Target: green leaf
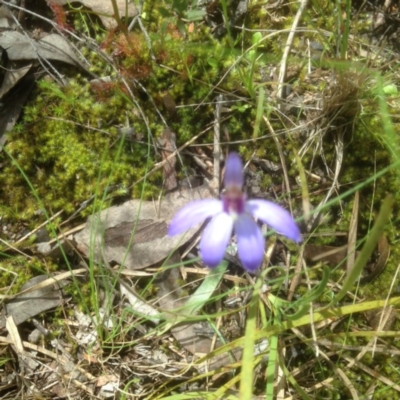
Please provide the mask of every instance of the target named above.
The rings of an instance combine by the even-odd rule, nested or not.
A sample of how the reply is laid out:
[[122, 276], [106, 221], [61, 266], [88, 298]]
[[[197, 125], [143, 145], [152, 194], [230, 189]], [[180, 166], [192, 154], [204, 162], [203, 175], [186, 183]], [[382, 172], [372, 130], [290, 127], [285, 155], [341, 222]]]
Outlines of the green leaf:
[[211, 271], [206, 277], [198, 288], [190, 297], [180, 310], [179, 315], [175, 315], [167, 314], [167, 320], [169, 320], [165, 326], [158, 333], [158, 335], [162, 335], [177, 324], [188, 319], [198, 313], [210, 299], [223, 277], [226, 271], [228, 265], [228, 261], [223, 261], [220, 265], [213, 269]]
[[261, 32], [257, 32], [252, 35], [252, 44], [255, 45], [259, 43], [262, 39], [262, 34]]
[[210, 299], [214, 292], [217, 288], [225, 273], [228, 265], [228, 261], [223, 261], [220, 265], [213, 269], [211, 271], [206, 277], [196, 291], [190, 297], [183, 307], [184, 313], [190, 316], [197, 314]]
[[382, 88], [383, 92], [388, 95], [394, 95], [398, 94], [398, 90], [396, 85], [394, 84], [388, 84]]
[[267, 270], [264, 270], [263, 272], [256, 282], [253, 292], [252, 298], [249, 305], [249, 309], [247, 317], [244, 341], [245, 339], [242, 358], [242, 365], [240, 385], [240, 399], [246, 400], [252, 398], [253, 392], [253, 381], [254, 359], [254, 346], [256, 338], [255, 337], [257, 329], [256, 325], [258, 312], [259, 298], [259, 293]]
[[172, 17], [173, 15], [173, 13], [172, 13], [167, 9], [163, 7], [158, 7], [158, 10], [162, 17], [169, 18], [167, 17]]
[[214, 68], [218, 68], [219, 65], [218, 61], [214, 58], [213, 57], [209, 57], [208, 59], [207, 57], [207, 62], [210, 66]]
[[206, 11], [204, 10], [191, 10], [184, 13], [185, 17], [185, 18], [190, 21], [198, 21], [203, 19], [206, 15]]

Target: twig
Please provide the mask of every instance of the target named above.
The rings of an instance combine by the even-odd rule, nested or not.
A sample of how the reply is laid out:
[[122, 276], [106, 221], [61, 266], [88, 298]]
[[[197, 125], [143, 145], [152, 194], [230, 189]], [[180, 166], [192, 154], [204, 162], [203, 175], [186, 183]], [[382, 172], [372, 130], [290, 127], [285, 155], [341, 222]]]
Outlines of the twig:
[[61, 210], [59, 211], [51, 217], [36, 228], [28, 233], [24, 236], [22, 237], [14, 243], [15, 245], [22, 242], [38, 231], [43, 227], [63, 213], [63, 210]]
[[[37, 55], [37, 59], [45, 71], [56, 80], [57, 80], [63, 85], [65, 85], [65, 81], [61, 75], [57, 70], [50, 62], [49, 60], [41, 56], [38, 49], [37, 45], [34, 40], [30, 37], [19, 22], [17, 18], [15, 17], [13, 13], [9, 13], [18, 27], [22, 32], [24, 36], [25, 36], [36, 53]], [[53, 71], [54, 75], [49, 71], [51, 70]]]
[[22, 290], [18, 293], [9, 295], [0, 295], [0, 299], [6, 299], [11, 300], [16, 298], [19, 296], [41, 289], [61, 281], [70, 277], [74, 277], [82, 273], [87, 272], [87, 268], [81, 268], [74, 270], [63, 272], [57, 275], [54, 275], [34, 285]]
[[30, 259], [34, 258], [33, 257], [26, 254], [11, 244], [1, 238], [0, 239], [0, 243], [2, 243], [9, 248], [18, 253]]

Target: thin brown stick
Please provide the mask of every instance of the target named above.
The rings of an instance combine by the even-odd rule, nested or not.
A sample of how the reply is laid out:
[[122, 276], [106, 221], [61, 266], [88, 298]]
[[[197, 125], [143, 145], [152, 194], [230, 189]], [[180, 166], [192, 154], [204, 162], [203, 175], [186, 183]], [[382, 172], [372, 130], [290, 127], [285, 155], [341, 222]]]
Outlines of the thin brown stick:
[[290, 30], [287, 40], [282, 58], [279, 74], [277, 96], [278, 100], [281, 100], [283, 97], [283, 92], [285, 77], [286, 77], [287, 61], [292, 45], [295, 34], [302, 15], [307, 5], [308, 0], [301, 0], [300, 6], [294, 19], [293, 24]]
[[148, 172], [141, 178], [134, 183], [128, 188], [130, 188], [146, 179], [147, 179], [147, 177], [161, 168], [171, 159], [177, 155], [177, 154], [190, 145], [209, 130], [211, 128], [207, 128], [207, 129], [201, 132], [197, 135], [195, 136], [177, 149], [177, 150], [173, 152], [166, 158], [162, 161], [158, 163]]

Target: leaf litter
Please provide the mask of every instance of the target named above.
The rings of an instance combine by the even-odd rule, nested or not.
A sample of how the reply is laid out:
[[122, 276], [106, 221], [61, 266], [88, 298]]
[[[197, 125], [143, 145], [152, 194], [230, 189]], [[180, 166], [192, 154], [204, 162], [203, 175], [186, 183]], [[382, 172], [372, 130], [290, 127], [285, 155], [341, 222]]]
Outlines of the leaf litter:
[[[153, 398], [154, 391], [168, 382], [184, 393], [199, 389], [198, 383], [176, 383], [188, 379], [186, 373], [200, 355], [208, 353], [224, 344], [218, 336], [219, 327], [211, 326], [209, 320], [195, 321], [202, 313], [214, 314], [219, 301], [214, 299], [219, 290], [226, 290], [225, 282], [229, 281], [241, 286], [238, 308], [230, 317], [219, 319], [225, 324], [233, 322], [235, 318], [244, 318], [249, 291], [243, 287], [251, 281], [226, 272], [212, 272], [198, 285], [191, 278], [192, 270], [182, 265], [181, 250], [188, 257], [196, 256], [196, 228], [175, 242], [166, 238], [166, 228], [173, 214], [185, 203], [195, 198], [213, 197], [217, 194], [207, 186], [201, 186], [188, 191], [182, 190], [176, 170], [175, 135], [166, 127], [159, 143], [162, 148], [164, 188], [171, 192], [159, 201], [131, 200], [104, 210], [90, 217], [82, 231], [66, 238], [63, 234], [59, 237], [74, 246], [57, 243], [56, 247], [68, 251], [68, 256], [73, 257], [71, 249], [81, 261], [91, 259], [100, 273], [112, 270], [111, 279], [100, 283], [98, 287], [100, 305], [97, 312], [75, 310], [64, 319], [64, 328], [81, 348], [76, 354], [69, 343], [62, 340], [51, 341], [52, 351], [47, 347], [33, 344], [41, 341], [32, 337], [28, 343], [21, 338], [22, 325], [35, 323], [43, 338], [51, 334], [34, 317], [54, 307], [68, 307], [64, 302], [70, 298], [62, 295], [64, 288], [48, 293], [32, 290], [30, 297], [34, 306], [38, 299], [49, 294], [53, 301], [40, 300], [37, 306], [29, 307], [23, 294], [17, 296], [2, 307], [9, 314], [0, 320], [11, 336], [7, 343], [12, 342], [25, 379], [40, 383], [25, 393], [32, 396], [40, 393], [40, 387], [51, 387], [50, 393], [55, 396], [94, 397], [115, 397], [132, 375], [137, 380], [132, 385], [132, 397]], [[79, 69], [85, 68], [67, 39], [59, 34], [50, 33], [38, 39], [5, 31], [1, 34], [9, 56], [11, 74], [6, 73], [1, 87], [2, 101], [18, 100], [10, 94], [24, 93], [25, 80], [29, 75], [33, 83], [37, 77], [30, 74], [43, 60], [61, 62]], [[327, 216], [318, 211], [340, 188], [344, 149], [343, 135], [335, 129], [335, 121], [347, 119], [351, 122], [358, 109], [351, 97], [352, 84], [344, 97], [335, 91], [335, 77], [327, 87], [320, 116], [308, 114], [309, 119], [295, 120], [299, 125], [311, 124], [315, 128], [305, 140], [302, 157], [312, 148], [316, 160], [323, 151], [323, 140], [334, 131], [335, 152], [336, 158], [332, 165], [325, 164], [327, 172], [319, 179], [331, 182], [329, 189], [309, 227], [309, 231]], [[349, 271], [354, 263], [348, 256], [350, 252], [356, 260], [359, 254], [355, 249], [357, 233], [356, 209], [347, 247], [316, 245], [311, 243], [304, 246], [304, 260], [323, 261], [334, 266], [347, 259]], [[106, 29], [118, 27], [111, 1], [87, 1], [79, 2], [98, 14]], [[235, 348], [233, 352], [223, 354], [220, 360], [211, 359], [201, 372], [228, 367], [241, 357], [241, 348]], [[127, 282], [137, 278], [136, 284], [143, 278], [148, 279], [155, 273], [152, 298], [141, 298]], [[370, 270], [382, 272], [388, 258], [390, 246], [386, 236], [382, 234], [379, 240], [375, 266]], [[280, 173], [284, 166], [255, 154], [248, 167], [257, 173], [257, 164], [271, 174]], [[225, 28], [219, 21], [218, 12], [211, 5], [199, 13], [213, 19], [212, 25], [220, 36]], [[285, 246], [278, 244], [274, 264], [290, 266], [290, 255]], [[137, 15], [132, 3], [117, 1], [120, 17]], [[123, 334], [117, 333], [109, 351], [110, 343], [98, 333], [103, 330], [114, 333], [118, 326], [123, 326]], [[110, 315], [105, 287], [111, 287], [113, 304], [122, 314]], [[63, 251], [57, 253], [45, 243], [39, 252], [57, 261]], [[11, 131], [25, 100], [10, 122], [6, 119], [4, 132]], [[296, 344], [292, 346], [281, 337], [294, 360], [298, 360]], [[262, 195], [260, 180], [253, 176], [255, 184], [248, 189]], [[390, 308], [380, 314], [384, 320], [393, 320], [394, 310]], [[211, 378], [210, 393], [221, 385], [212, 386], [212, 382], [218, 381], [222, 373]], [[308, 93], [317, 111], [319, 104], [313, 93]], [[52, 1], [47, 2], [61, 6], [69, 2], [61, 0]], [[285, 393], [285, 379], [281, 377], [280, 383], [281, 393]], [[240, 337], [244, 326], [242, 319], [238, 324]], [[230, 30], [235, 26], [236, 13], [230, 22]], [[204, 151], [195, 151], [203, 156], [211, 151], [209, 147]], [[231, 368], [227, 376], [235, 378], [235, 369]], [[271, 275], [271, 282], [280, 277], [279, 273]], [[15, 309], [11, 305], [14, 301], [23, 305]], [[98, 366], [107, 357], [104, 370]], [[262, 381], [263, 372], [259, 370], [255, 372]], [[277, 4], [267, 4], [267, 9], [275, 8]], [[21, 357], [28, 352], [30, 361]], [[127, 309], [134, 313], [127, 318]], [[188, 367], [186, 371], [182, 369], [182, 362]], [[380, 326], [375, 322], [370, 322], [373, 327]], [[121, 370], [111, 365], [122, 365]], [[238, 396], [236, 389], [232, 389], [232, 393]], [[190, 33], [195, 29], [191, 22]], [[349, 99], [347, 108], [342, 106]], [[48, 274], [39, 279], [48, 279]], [[62, 366], [62, 373], [56, 372]], [[316, 78], [311, 75], [305, 79]]]
[[0, 48], [5, 52], [7, 61], [1, 66], [6, 70], [0, 88], [0, 98], [5, 104], [0, 111], [0, 152], [7, 140], [7, 133], [11, 132], [21, 113], [23, 107], [33, 89], [37, 74], [34, 73], [33, 66], [41, 62], [57, 61], [87, 70], [77, 56], [74, 50], [67, 39], [59, 34], [51, 33], [38, 40], [33, 39], [28, 33], [22, 33], [18, 31], [10, 30], [0, 32]]
[[[76, 3], [82, 3], [85, 7], [89, 8], [100, 18], [106, 29], [111, 30], [117, 28], [118, 24], [116, 19], [113, 14], [115, 14], [112, 2], [109, 0], [81, 0]], [[116, 7], [118, 11], [120, 17], [125, 18], [131, 18], [137, 16], [138, 12], [136, 7], [131, 1], [127, 2], [124, 0], [115, 0]], [[49, 3], [60, 6], [66, 5], [71, 1], [67, 0], [47, 0]]]

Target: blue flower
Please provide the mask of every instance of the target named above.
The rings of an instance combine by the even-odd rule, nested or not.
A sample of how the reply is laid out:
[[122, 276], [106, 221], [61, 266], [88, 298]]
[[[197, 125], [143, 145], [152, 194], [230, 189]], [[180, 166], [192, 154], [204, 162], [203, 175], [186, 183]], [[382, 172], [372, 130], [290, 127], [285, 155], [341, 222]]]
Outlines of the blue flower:
[[237, 153], [230, 153], [227, 159], [224, 180], [225, 190], [221, 196], [221, 200], [213, 199], [208, 199], [193, 201], [179, 210], [170, 223], [168, 232], [170, 236], [182, 233], [210, 217], [211, 219], [203, 231], [200, 243], [200, 255], [205, 264], [210, 267], [216, 267], [223, 260], [225, 252], [234, 231], [237, 238], [238, 255], [245, 269], [249, 271], [255, 271], [262, 263], [264, 256], [264, 238], [260, 229], [252, 217], [256, 218], [270, 226], [275, 230], [297, 243], [302, 240], [299, 228], [288, 211], [273, 202], [259, 199], [248, 200], [242, 190], [244, 179], [242, 161]]

